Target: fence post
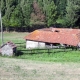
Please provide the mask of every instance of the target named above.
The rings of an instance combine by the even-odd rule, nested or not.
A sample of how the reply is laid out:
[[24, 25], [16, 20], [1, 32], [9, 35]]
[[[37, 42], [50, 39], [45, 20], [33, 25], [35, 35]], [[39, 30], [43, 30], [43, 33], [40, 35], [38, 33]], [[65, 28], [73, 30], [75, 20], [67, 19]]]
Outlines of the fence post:
[[50, 54], [49, 49], [48, 47], [48, 54]]

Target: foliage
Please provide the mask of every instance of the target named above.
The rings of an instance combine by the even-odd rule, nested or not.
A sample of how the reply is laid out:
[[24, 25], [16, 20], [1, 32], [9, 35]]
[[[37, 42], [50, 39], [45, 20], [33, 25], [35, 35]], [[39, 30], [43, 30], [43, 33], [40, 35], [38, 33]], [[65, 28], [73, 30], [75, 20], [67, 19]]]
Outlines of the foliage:
[[24, 24], [22, 25], [26, 26], [29, 26], [30, 24], [30, 15], [32, 10], [31, 6], [32, 4], [31, 0], [21, 0], [20, 5], [22, 12], [23, 16], [23, 20]]
[[[12, 13], [14, 10], [16, 5], [14, 5], [16, 0], [5, 0], [4, 4], [5, 3], [4, 9], [5, 7], [5, 12], [3, 16], [3, 22], [4, 26], [9, 27], [10, 25], [10, 20]], [[2, 1], [3, 1], [4, 0], [0, 0]], [[2, 2], [2, 3], [3, 3], [4, 2]], [[3, 10], [3, 9], [2, 8], [2, 10]]]
[[66, 10], [67, 0], [54, 0], [54, 2], [57, 7], [57, 14], [58, 18], [56, 22], [58, 22], [56, 23], [62, 26], [60, 27], [66, 27], [66, 25], [67, 27], [65, 18], [66, 12]]
[[47, 0], [46, 9], [46, 17], [47, 25], [50, 26], [56, 23], [56, 13], [57, 15], [56, 7], [53, 1], [49, 2]]
[[43, 23], [44, 25], [45, 17], [45, 16], [41, 9], [41, 7], [39, 7], [39, 3], [37, 1], [33, 1], [33, 5], [32, 3], [33, 8], [33, 12], [31, 14], [31, 20], [30, 18], [31, 22], [30, 21], [31, 25], [38, 24], [42, 25], [41, 24]]
[[15, 27], [21, 27], [22, 25], [23, 20], [22, 22], [23, 17], [21, 11], [20, 6], [17, 6], [14, 10], [14, 12], [12, 12], [10, 20], [10, 26]]
[[65, 16], [66, 12], [66, 8], [67, 0], [54, 0], [54, 2], [57, 7], [57, 12], [59, 16], [59, 18], [63, 18]]
[[9, 28], [13, 27], [16, 28], [20, 27], [23, 28], [24, 26], [28, 29], [29, 28], [31, 28], [31, 26], [38, 25], [42, 25], [46, 26], [47, 25], [49, 27], [55, 25], [56, 27], [58, 23], [59, 24], [64, 27], [66, 26], [67, 27], [75, 27], [80, 25], [79, 21], [80, 19], [80, 0], [0, 0], [2, 18], [4, 27]]
[[67, 4], [66, 11], [67, 11], [66, 16], [66, 22], [67, 26], [74, 27], [75, 25], [76, 20], [77, 21], [80, 16], [78, 13], [80, 9], [80, 0], [67, 0]]

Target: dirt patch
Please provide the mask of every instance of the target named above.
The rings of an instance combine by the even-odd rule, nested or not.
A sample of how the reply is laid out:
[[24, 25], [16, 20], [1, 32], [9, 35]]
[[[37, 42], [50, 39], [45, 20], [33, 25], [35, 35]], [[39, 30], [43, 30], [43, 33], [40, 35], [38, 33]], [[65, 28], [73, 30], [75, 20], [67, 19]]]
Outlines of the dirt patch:
[[50, 62], [52, 63], [48, 62], [32, 61], [21, 59], [20, 59], [4, 58], [0, 57], [0, 80], [80, 80], [80, 63], [55, 63], [53, 62], [54, 63]]

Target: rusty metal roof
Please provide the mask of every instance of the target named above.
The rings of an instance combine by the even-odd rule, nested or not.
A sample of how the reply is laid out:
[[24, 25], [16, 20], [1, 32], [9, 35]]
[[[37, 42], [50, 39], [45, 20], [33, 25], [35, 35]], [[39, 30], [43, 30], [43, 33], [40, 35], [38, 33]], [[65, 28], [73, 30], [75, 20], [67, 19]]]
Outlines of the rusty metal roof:
[[12, 42], [10, 41], [6, 43], [1, 46], [0, 48], [4, 47], [5, 45], [9, 45], [12, 49], [18, 47]]
[[24, 38], [27, 40], [38, 41], [52, 43], [59, 43], [66, 44], [74, 46], [78, 46], [77, 45], [80, 41], [80, 29], [75, 29], [61, 28], [48, 28], [44, 29], [36, 30], [32, 32]]

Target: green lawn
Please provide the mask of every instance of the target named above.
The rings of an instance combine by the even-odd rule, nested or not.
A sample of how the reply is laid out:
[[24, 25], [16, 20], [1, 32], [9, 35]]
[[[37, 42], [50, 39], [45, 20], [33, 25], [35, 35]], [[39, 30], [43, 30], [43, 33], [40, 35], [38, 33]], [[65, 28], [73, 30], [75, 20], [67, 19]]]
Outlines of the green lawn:
[[[3, 42], [5, 43], [9, 41], [10, 41], [14, 42], [17, 46], [24, 43], [25, 45], [25, 41], [24, 37], [29, 33], [25, 32], [4, 32], [3, 35]], [[0, 39], [0, 43], [1, 45], [1, 41]], [[0, 34], [0, 36], [1, 36], [1, 35]]]
[[80, 50], [76, 51], [68, 50], [70, 51], [66, 50], [65, 53], [63, 50], [59, 52], [59, 49], [58, 51], [56, 50], [57, 51], [53, 50], [54, 51], [49, 54], [46, 52], [38, 53], [40, 52], [33, 54], [34, 53], [30, 54], [29, 53], [28, 55], [26, 50], [23, 55], [17, 57], [19, 58], [33, 60], [43, 61], [56, 62], [80, 62], [80, 51], [78, 51]]
[[40, 51], [41, 50], [35, 51], [31, 54], [32, 53], [28, 54], [28, 52], [26, 50], [25, 45], [26, 47], [26, 43], [24, 39], [24, 38], [27, 34], [27, 32], [23, 33], [12, 32], [8, 33], [9, 32], [4, 32], [4, 43], [8, 42], [6, 41], [11, 41], [15, 43], [17, 46], [17, 54], [23, 54], [19, 56], [15, 56], [14, 58], [18, 58], [32, 60], [42, 61], [57, 62], [80, 62], [80, 51], [79, 50], [75, 51], [76, 50], [67, 49], [65, 52], [64, 49], [55, 50], [53, 49], [52, 51], [51, 49], [49, 54], [46, 50]]

